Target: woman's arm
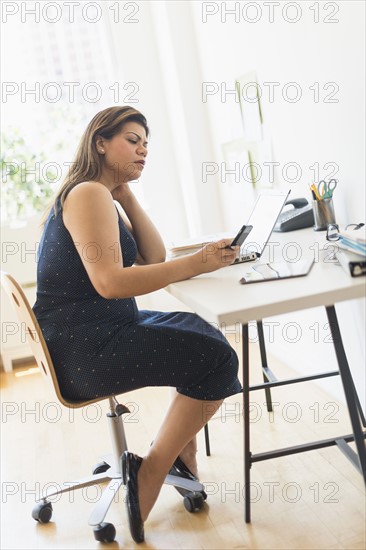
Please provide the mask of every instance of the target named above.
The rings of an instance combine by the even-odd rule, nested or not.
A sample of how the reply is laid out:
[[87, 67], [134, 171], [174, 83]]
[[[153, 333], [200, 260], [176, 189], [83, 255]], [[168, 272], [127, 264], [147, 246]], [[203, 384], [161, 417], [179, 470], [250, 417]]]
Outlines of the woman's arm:
[[[86, 182], [78, 185], [71, 190], [64, 204], [63, 213], [64, 224], [70, 233], [89, 277], [96, 291], [105, 299], [124, 298], [146, 294], [164, 287], [171, 283], [189, 278], [204, 272], [208, 272], [233, 263], [238, 251], [224, 248], [231, 240], [211, 244], [195, 254], [164, 263], [124, 268], [119, 238], [118, 215], [109, 190], [101, 184], [94, 182]], [[91, 257], [90, 250], [95, 251], [95, 255]]]
[[128, 218], [127, 224], [133, 235], [137, 245], [138, 251], [138, 257], [136, 263], [142, 265], [164, 262], [166, 257], [166, 252], [164, 244], [160, 235], [156, 228], [130, 189], [128, 183], [118, 186], [112, 193], [113, 198], [119, 202]]

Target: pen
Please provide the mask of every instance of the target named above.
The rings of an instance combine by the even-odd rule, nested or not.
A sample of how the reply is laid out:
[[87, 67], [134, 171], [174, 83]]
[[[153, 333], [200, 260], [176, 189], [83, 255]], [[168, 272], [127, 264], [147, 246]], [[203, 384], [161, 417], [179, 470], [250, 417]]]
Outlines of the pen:
[[320, 200], [320, 198], [318, 194], [314, 183], [310, 185], [309, 186], [310, 190], [311, 191], [313, 200]]
[[319, 194], [317, 188], [314, 183], [310, 186], [310, 188], [313, 194], [313, 197], [315, 194], [315, 198], [319, 201], [322, 200], [322, 199]]

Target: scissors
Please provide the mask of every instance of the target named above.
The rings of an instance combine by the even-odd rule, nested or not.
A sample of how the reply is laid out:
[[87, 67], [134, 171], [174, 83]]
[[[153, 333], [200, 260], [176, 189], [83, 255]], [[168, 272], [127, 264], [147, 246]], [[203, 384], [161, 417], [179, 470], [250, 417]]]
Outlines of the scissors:
[[337, 185], [337, 181], [336, 179], [332, 179], [328, 182], [324, 181], [326, 180], [321, 180], [318, 185], [318, 192], [322, 200], [332, 198], [334, 190], [336, 189]]

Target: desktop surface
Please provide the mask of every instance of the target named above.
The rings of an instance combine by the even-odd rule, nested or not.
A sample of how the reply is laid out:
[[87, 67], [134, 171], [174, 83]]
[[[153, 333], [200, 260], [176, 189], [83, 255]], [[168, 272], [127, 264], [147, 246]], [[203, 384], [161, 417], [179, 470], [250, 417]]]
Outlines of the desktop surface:
[[332, 305], [340, 301], [360, 298], [366, 295], [366, 277], [353, 278], [345, 273], [341, 266], [335, 264], [332, 256], [334, 245], [326, 241], [324, 232], [316, 233], [311, 228], [282, 234], [272, 234], [263, 256], [257, 262], [261, 263], [268, 261], [293, 260], [297, 257], [314, 256], [316, 261], [307, 277], [270, 281], [259, 284], [241, 285], [239, 281], [245, 270], [245, 264], [237, 264], [209, 273], [200, 275], [191, 279], [168, 285], [165, 289], [191, 308], [208, 322], [220, 324], [246, 323], [276, 315], [323, 305]]

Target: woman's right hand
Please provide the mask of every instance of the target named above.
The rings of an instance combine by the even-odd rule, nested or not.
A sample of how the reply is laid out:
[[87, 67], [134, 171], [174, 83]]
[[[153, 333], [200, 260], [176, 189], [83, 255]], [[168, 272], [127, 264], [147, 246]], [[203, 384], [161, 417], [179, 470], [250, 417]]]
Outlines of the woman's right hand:
[[236, 246], [231, 249], [229, 246], [233, 239], [222, 239], [220, 241], [209, 243], [197, 252], [191, 255], [191, 257], [197, 267], [198, 271], [197, 274], [211, 272], [232, 264], [239, 255], [240, 250], [240, 246]]

